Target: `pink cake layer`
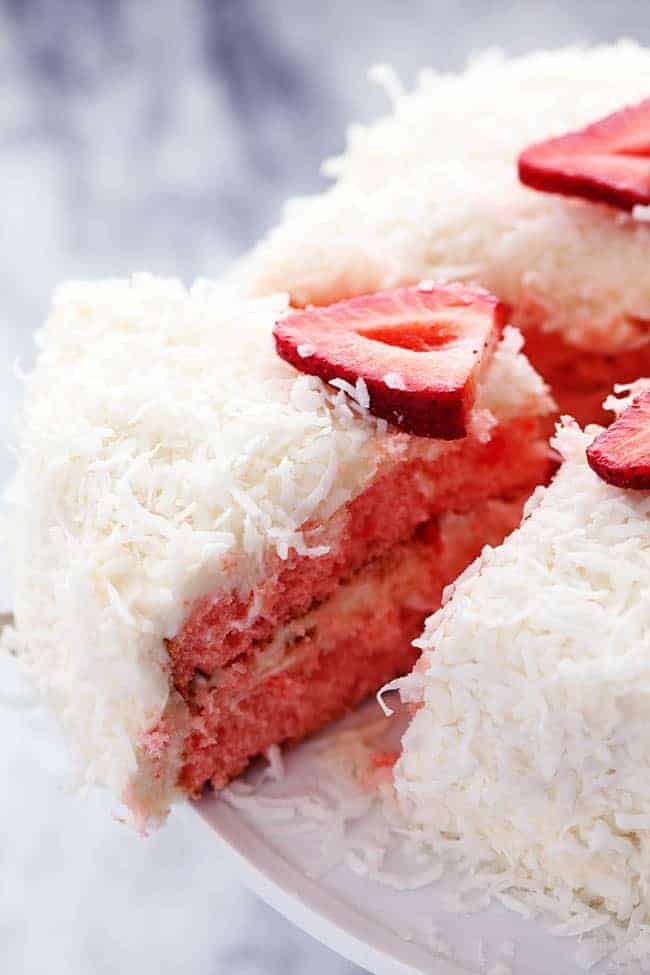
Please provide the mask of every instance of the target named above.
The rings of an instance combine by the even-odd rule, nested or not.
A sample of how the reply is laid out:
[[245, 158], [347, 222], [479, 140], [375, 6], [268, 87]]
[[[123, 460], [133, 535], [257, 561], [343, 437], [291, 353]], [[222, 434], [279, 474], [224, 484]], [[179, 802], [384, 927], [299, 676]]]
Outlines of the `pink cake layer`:
[[[497, 542], [519, 522], [521, 498], [549, 476], [551, 462], [536, 419], [519, 419], [497, 430], [487, 444], [471, 438], [447, 446], [438, 457], [413, 457], [381, 469], [365, 491], [322, 526], [311, 526], [319, 543], [328, 542], [331, 552], [317, 558], [290, 553], [286, 561], [269, 554], [264, 580], [253, 595], [220, 591], [197, 602], [177, 637], [168, 644], [174, 686], [189, 707], [192, 730], [185, 743], [181, 785], [194, 794], [208, 781], [219, 787], [271, 744], [299, 739], [345, 711], [414, 662], [410, 642], [417, 634], [425, 617], [438, 605], [441, 591], [475, 556], [486, 541]], [[382, 596], [341, 616], [336, 626], [319, 614], [318, 634], [301, 634], [299, 659], [260, 682], [258, 665], [280, 629], [335, 601], [343, 589], [361, 580], [365, 571]], [[472, 513], [472, 530], [442, 544], [438, 518], [447, 512]], [[499, 516], [473, 518], [489, 499], [517, 499], [513, 505], [499, 506]], [[410, 578], [405, 591], [403, 572]]]
[[[244, 769], [252, 758], [276, 743], [294, 743], [345, 713], [391, 679], [410, 670], [419, 654], [410, 644], [421, 631], [425, 617], [440, 604], [443, 589], [478, 555], [485, 543], [498, 544], [519, 524], [526, 495], [505, 503], [488, 502], [459, 517], [449, 533], [444, 530], [446, 515], [432, 520], [416, 532], [415, 536], [359, 570], [337, 593], [307, 616], [305, 634], [287, 646], [288, 657], [266, 675], [256, 672], [269, 646], [262, 644], [255, 653], [236, 660], [213, 674], [211, 679], [196, 677], [186, 695], [191, 715], [191, 730], [180, 784], [190, 793], [198, 793], [208, 781], [218, 789]], [[341, 613], [340, 598], [353, 605]]]

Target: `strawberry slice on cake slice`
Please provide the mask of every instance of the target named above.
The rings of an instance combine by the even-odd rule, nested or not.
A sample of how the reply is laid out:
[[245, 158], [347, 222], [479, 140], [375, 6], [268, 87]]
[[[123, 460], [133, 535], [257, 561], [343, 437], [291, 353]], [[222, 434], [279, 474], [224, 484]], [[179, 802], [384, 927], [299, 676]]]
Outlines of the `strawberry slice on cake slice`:
[[435, 287], [427, 283], [416, 288], [404, 288], [364, 296], [325, 307], [295, 312], [276, 324], [274, 331], [277, 353], [298, 369], [328, 381], [341, 379], [355, 386], [361, 379], [368, 394], [368, 408], [373, 415], [386, 419], [404, 431], [420, 436], [454, 439], [465, 435], [474, 400], [476, 382], [486, 365], [508, 317], [508, 309], [485, 290], [459, 286]]
[[626, 107], [577, 131], [532, 145], [521, 154], [518, 161], [519, 178], [524, 184], [541, 191], [579, 197], [613, 206], [624, 210], [650, 205], [650, 97], [637, 104]]
[[521, 352], [521, 337], [504, 323], [504, 309], [483, 291], [466, 288], [399, 290], [314, 309], [291, 310], [284, 295], [248, 300], [220, 285], [200, 283], [189, 291], [176, 282], [141, 275], [130, 280], [67, 285], [58, 291], [40, 341], [41, 355], [30, 378], [12, 512], [18, 656], [53, 703], [90, 780], [108, 783], [142, 821], [163, 816], [172, 798], [223, 785], [272, 745], [295, 742], [339, 716], [415, 662], [412, 641], [450, 583], [487, 543], [496, 544], [518, 524], [525, 497], [550, 474], [552, 460], [540, 429], [553, 404], [544, 385]]
[[[587, 449], [587, 460], [592, 469], [606, 482], [624, 488], [640, 490], [650, 490], [650, 392], [644, 380], [635, 385], [644, 388], [620, 414], [611, 426], [597, 436]], [[616, 401], [612, 399], [609, 403], [616, 406]]]

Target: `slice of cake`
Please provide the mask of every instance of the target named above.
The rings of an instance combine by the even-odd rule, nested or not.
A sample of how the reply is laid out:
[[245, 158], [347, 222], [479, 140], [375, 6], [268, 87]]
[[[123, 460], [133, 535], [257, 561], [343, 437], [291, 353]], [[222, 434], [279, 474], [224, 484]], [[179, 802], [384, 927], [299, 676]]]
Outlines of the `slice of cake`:
[[[244, 261], [239, 272], [239, 284], [255, 293], [288, 289], [295, 304], [319, 303], [429, 278], [439, 281], [461, 279], [482, 284], [513, 307], [513, 321], [525, 335], [527, 356], [549, 383], [561, 409], [583, 422], [606, 421], [600, 405], [615, 382], [626, 382], [650, 373], [650, 238], [646, 208], [623, 212], [650, 194], [650, 106], [622, 114], [622, 124], [597, 126], [546, 147], [545, 154], [526, 155], [521, 175], [546, 193], [522, 185], [518, 177], [518, 157], [534, 143], [579, 129], [647, 97], [650, 87], [650, 52], [628, 41], [614, 46], [535, 53], [509, 60], [492, 52], [473, 62], [462, 76], [423, 71], [414, 92], [403, 95], [392, 78], [393, 113], [371, 125], [351, 127], [345, 154], [327, 164], [326, 172], [338, 181], [322, 195], [292, 201], [280, 226]], [[557, 194], [582, 193], [589, 201]]]
[[[624, 940], [640, 937], [648, 952], [650, 924], [650, 738], [647, 731], [650, 705], [650, 393], [646, 395], [592, 444], [599, 428], [582, 429], [567, 419], [554, 440], [565, 461], [550, 486], [532, 496], [523, 524], [497, 549], [488, 549], [456, 583], [445, 606], [430, 619], [418, 645], [424, 652], [414, 674], [404, 683], [403, 696], [418, 708], [405, 736], [395, 775], [396, 791], [406, 817], [428, 846], [451, 853], [477, 881], [497, 892], [509, 892], [533, 909], [550, 910], [564, 920], [576, 914], [575, 932], [595, 930], [609, 919], [621, 924]], [[646, 490], [627, 490], [604, 481], [595, 470], [610, 480]]]
[[540, 436], [540, 418], [554, 408], [544, 385], [520, 352], [519, 334], [503, 325], [503, 308], [485, 292], [424, 287], [338, 305], [326, 312], [288, 314], [286, 296], [244, 301], [220, 286], [201, 283], [188, 292], [177, 282], [138, 275], [134, 280], [65, 285], [55, 295], [52, 313], [39, 337], [40, 359], [29, 379], [10, 520], [14, 563], [17, 652], [57, 710], [90, 780], [107, 783], [144, 819], [162, 814], [178, 791], [195, 795], [209, 782], [219, 787], [272, 744], [300, 739], [412, 666], [417, 652], [409, 645], [448, 583], [489, 543], [496, 544], [519, 522], [524, 498], [550, 473], [549, 449]]

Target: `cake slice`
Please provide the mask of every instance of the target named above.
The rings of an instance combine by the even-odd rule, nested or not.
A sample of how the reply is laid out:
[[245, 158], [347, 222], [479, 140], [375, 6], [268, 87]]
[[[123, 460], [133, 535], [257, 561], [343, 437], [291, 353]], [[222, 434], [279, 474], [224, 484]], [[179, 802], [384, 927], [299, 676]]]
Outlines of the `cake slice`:
[[[436, 319], [441, 293], [426, 289], [375, 298], [373, 328], [382, 328], [376, 305], [393, 309], [380, 338], [354, 340], [356, 383], [306, 374], [331, 351], [322, 332], [310, 333], [310, 347], [283, 295], [247, 301], [218, 286], [200, 282], [188, 292], [178, 282], [137, 275], [134, 279], [62, 286], [39, 340], [40, 356], [29, 379], [10, 522], [14, 560], [16, 643], [20, 657], [53, 704], [90, 780], [107, 783], [143, 821], [163, 815], [174, 795], [197, 795], [207, 783], [220, 787], [272, 744], [296, 741], [347, 710], [394, 676], [409, 671], [417, 653], [410, 645], [447, 584], [489, 543], [496, 544], [519, 522], [524, 498], [549, 475], [551, 460], [539, 424], [553, 407], [545, 386], [520, 351], [521, 339], [511, 327], [502, 331], [501, 309], [482, 292], [447, 289], [450, 306]], [[413, 391], [428, 398], [437, 436], [407, 434]], [[446, 352], [416, 351], [408, 344], [447, 322]], [[446, 394], [461, 405], [462, 430], [441, 423]], [[386, 388], [369, 383], [386, 358], [399, 361], [403, 376], [383, 372]], [[286, 354], [289, 332], [301, 350], [300, 371], [275, 352]], [[358, 322], [358, 304], [336, 306], [335, 315]], [[374, 414], [388, 404], [399, 405], [392, 424]], [[414, 363], [438, 363], [425, 384]], [[457, 325], [459, 307], [477, 321]], [[400, 326], [392, 313], [409, 305]], [[439, 367], [448, 355], [447, 387]]]
[[[626, 212], [617, 208], [645, 200], [650, 187], [646, 150], [649, 143], [647, 94], [650, 90], [650, 52], [628, 41], [611, 46], [534, 53], [509, 60], [491, 51], [472, 62], [463, 75], [444, 75], [424, 70], [413, 93], [395, 95], [400, 85], [392, 78], [393, 113], [370, 125], [351, 127], [345, 153], [325, 166], [337, 183], [323, 194], [290, 202], [283, 222], [245, 259], [238, 272], [239, 285], [257, 294], [288, 289], [295, 304], [320, 303], [431, 278], [437, 281], [461, 279], [481, 284], [513, 307], [513, 321], [524, 333], [528, 358], [549, 383], [560, 408], [582, 423], [607, 420], [600, 405], [615, 382], [627, 382], [650, 373], [650, 238], [646, 207]], [[526, 155], [528, 179], [549, 193], [521, 185], [517, 159], [533, 145], [565, 134], [552, 144], [545, 157]], [[590, 190], [596, 202], [557, 194]], [[598, 122], [612, 112], [624, 122]], [[594, 165], [584, 175], [585, 157]]]
[[[564, 922], [575, 914], [573, 932], [592, 931], [611, 919], [621, 926], [622, 940], [647, 939], [650, 911], [648, 868], [650, 860], [650, 600], [647, 593], [650, 564], [650, 495], [647, 490], [627, 490], [605, 482], [592, 468], [637, 471], [641, 459], [650, 470], [650, 426], [645, 412], [645, 454], [639, 450], [638, 408], [597, 438], [599, 427], [583, 429], [566, 419], [554, 441], [565, 462], [549, 487], [534, 494], [521, 527], [496, 549], [488, 549], [455, 584], [445, 605], [428, 622], [424, 635], [417, 643], [424, 653], [412, 676], [404, 682], [402, 694], [417, 710], [403, 740], [403, 752], [394, 770], [398, 801], [413, 829], [429, 847], [451, 854], [477, 883], [498, 892], [509, 893], [533, 910], [550, 910]], [[619, 412], [628, 401], [607, 403]]]

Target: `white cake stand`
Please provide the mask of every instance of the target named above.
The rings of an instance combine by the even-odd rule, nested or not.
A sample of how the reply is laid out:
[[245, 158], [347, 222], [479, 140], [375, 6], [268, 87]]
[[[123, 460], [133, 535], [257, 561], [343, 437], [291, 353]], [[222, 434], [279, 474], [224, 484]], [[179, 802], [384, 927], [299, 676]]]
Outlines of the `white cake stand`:
[[[453, 880], [415, 890], [397, 891], [367, 877], [355, 875], [346, 865], [338, 865], [317, 879], [313, 878], [321, 836], [294, 829], [290, 818], [283, 820], [281, 808], [272, 805], [270, 818], [234, 806], [217, 795], [209, 795], [195, 804], [197, 812], [213, 830], [221, 851], [235, 862], [242, 880], [277, 911], [333, 950], [376, 975], [493, 975], [584, 975], [585, 967], [576, 961], [577, 939], [554, 937], [540, 921], [525, 918], [498, 904], [472, 914], [449, 913], [442, 901], [453, 891]], [[307, 794], [314, 784], [315, 751], [337, 731], [336, 725], [313, 740], [293, 749], [285, 758], [285, 774], [281, 782], [267, 781], [257, 788], [256, 796], [276, 802], [279, 796]], [[590, 968], [591, 973], [607, 972], [607, 961]], [[374, 702], [360, 710], [363, 721], [376, 706]]]

